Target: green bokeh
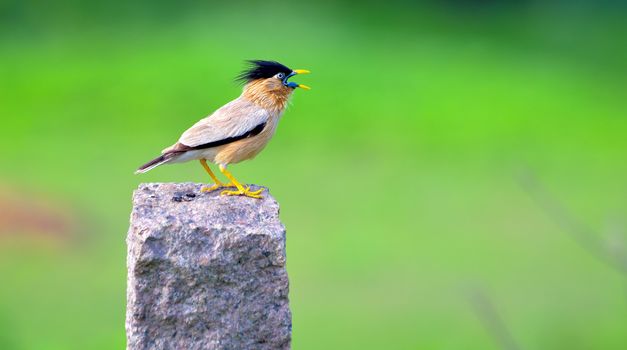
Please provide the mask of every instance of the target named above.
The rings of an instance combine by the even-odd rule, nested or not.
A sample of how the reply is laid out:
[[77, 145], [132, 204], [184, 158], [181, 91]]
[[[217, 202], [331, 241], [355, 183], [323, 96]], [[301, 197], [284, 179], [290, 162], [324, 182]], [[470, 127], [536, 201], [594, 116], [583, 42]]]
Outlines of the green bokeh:
[[164, 3], [108, 4], [63, 1], [55, 5], [33, 1], [0, 5], [0, 115], [0, 185], [57, 200], [82, 219], [78, 234], [58, 241], [24, 232], [0, 232], [0, 349], [118, 349], [124, 347], [125, 277], [125, 241], [132, 191], [140, 182], [209, 181], [197, 163], [162, 167], [138, 177], [132, 171], [170, 144], [192, 123], [238, 95], [241, 88], [231, 81], [247, 58], [273, 59], [313, 73], [298, 80], [314, 89], [296, 92], [273, 141], [256, 159], [229, 168], [243, 181], [266, 185], [281, 204], [281, 217], [287, 228], [294, 349], [497, 349], [499, 344], [469, 296], [479, 291], [488, 297], [516, 342], [524, 349], [624, 349], [627, 344], [627, 305], [625, 276], [587, 251], [520, 182], [530, 173], [580, 222], [591, 227], [593, 243], [620, 258], [627, 254], [627, 8], [614, 2], [544, 5], [540, 2], [519, 1], [498, 6], [491, 2], [451, 1], [445, 6], [392, 2], [294, 4], [273, 2], [220, 5], [188, 3], [175, 6]]

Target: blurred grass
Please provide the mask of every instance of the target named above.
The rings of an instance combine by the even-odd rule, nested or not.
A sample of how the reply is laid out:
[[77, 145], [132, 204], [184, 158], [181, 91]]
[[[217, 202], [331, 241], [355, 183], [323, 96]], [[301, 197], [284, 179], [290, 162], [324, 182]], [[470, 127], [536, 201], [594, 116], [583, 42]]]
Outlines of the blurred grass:
[[[256, 160], [232, 166], [239, 179], [269, 186], [282, 207], [281, 216], [287, 227], [295, 349], [377, 349], [382, 348], [489, 349], [497, 346], [469, 305], [466, 294], [476, 287], [486, 288], [521, 348], [622, 349], [626, 343], [627, 302], [624, 276], [597, 261], [563, 232], [517, 183], [517, 174], [529, 168], [582, 220], [594, 228], [600, 241], [617, 240], [624, 245], [627, 202], [627, 86], [625, 11], [569, 11], [535, 6], [487, 13], [447, 11], [401, 3], [385, 7], [369, 2], [358, 8], [349, 3], [270, 6], [247, 4], [246, 12], [234, 5], [175, 12], [171, 16], [147, 14], [99, 21], [68, 10], [63, 16], [22, 16], [23, 25], [3, 25], [0, 49], [1, 180], [71, 202], [88, 223], [78, 243], [50, 244], [27, 238], [0, 240], [0, 349], [107, 349], [124, 347], [125, 243], [131, 192], [141, 181], [209, 181], [195, 163], [161, 168], [137, 178], [132, 170], [170, 144], [192, 123], [239, 94], [239, 87], [230, 82], [247, 58], [274, 59], [314, 73], [299, 80], [313, 87], [312, 92], [297, 91], [274, 140]], [[608, 226], [619, 227], [611, 236]]]

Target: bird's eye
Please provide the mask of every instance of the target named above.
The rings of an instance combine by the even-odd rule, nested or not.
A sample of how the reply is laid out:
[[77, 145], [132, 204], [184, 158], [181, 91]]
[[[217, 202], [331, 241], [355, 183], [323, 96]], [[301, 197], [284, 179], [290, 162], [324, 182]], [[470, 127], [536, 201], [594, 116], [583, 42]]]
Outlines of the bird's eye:
[[283, 79], [285, 77], [284, 73], [278, 73], [277, 76], [278, 79]]

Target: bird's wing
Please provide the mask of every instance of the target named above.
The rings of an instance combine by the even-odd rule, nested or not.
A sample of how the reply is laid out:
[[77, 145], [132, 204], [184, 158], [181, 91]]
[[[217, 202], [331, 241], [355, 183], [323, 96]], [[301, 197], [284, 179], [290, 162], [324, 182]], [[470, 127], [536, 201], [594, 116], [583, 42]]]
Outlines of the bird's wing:
[[263, 129], [270, 115], [268, 111], [247, 100], [238, 98], [222, 107], [209, 116], [199, 121], [190, 128], [184, 132], [176, 144], [164, 150], [164, 153], [171, 152], [176, 152], [213, 147], [230, 143], [241, 139], [259, 134]]

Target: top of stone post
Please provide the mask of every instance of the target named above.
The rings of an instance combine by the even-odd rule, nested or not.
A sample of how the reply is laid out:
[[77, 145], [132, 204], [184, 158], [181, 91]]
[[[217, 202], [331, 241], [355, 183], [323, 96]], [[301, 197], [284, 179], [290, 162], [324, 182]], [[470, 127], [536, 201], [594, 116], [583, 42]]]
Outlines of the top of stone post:
[[[280, 225], [278, 216], [279, 212], [279, 206], [275, 199], [271, 197], [267, 189], [262, 194], [264, 198], [258, 199], [240, 196], [220, 196], [221, 189], [208, 193], [201, 192], [202, 184], [190, 183], [141, 183], [133, 195], [133, 209], [131, 221], [135, 226], [141, 226], [144, 221], [148, 221], [150, 226], [154, 227], [156, 222], [173, 221], [177, 224], [192, 224], [202, 226], [228, 225], [249, 226]], [[271, 229], [267, 232], [285, 231], [283, 229]], [[255, 190], [262, 187], [250, 186]]]

